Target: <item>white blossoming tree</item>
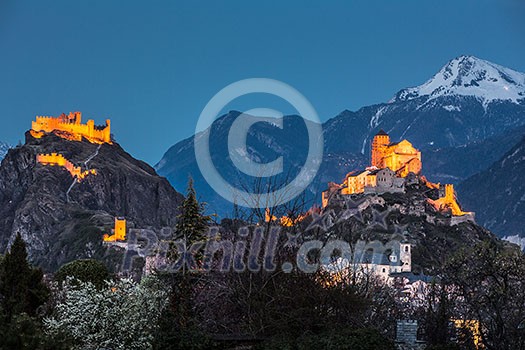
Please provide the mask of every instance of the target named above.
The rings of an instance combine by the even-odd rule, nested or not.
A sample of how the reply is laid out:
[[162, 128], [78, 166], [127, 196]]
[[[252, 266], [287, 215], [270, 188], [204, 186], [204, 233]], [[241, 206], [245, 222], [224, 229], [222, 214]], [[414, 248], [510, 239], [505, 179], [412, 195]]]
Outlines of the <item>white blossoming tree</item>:
[[76, 281], [67, 283], [63, 290], [63, 294], [55, 309], [54, 316], [44, 320], [46, 331], [49, 335], [65, 339], [72, 344], [73, 349], [86, 350], [96, 349], [117, 350], [150, 349], [159, 316], [167, 303], [167, 293], [159, 285], [158, 280], [148, 279], [139, 284], [129, 280], [121, 280], [114, 282], [109, 282], [105, 288], [97, 289], [93, 284]]

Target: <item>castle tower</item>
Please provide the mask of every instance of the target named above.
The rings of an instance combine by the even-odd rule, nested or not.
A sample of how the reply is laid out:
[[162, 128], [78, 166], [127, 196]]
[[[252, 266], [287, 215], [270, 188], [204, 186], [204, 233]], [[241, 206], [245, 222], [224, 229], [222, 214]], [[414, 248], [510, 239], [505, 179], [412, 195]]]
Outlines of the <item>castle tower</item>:
[[115, 240], [120, 241], [124, 241], [126, 237], [126, 220], [123, 218], [116, 217], [115, 219], [115, 223], [114, 232]]
[[88, 136], [89, 138], [93, 138], [94, 136], [94, 120], [88, 120], [87, 123]]
[[78, 112], [72, 112], [69, 114], [73, 114], [73, 119], [75, 124], [78, 125], [82, 124], [82, 116], [81, 112], [77, 111]]
[[456, 201], [455, 200], [454, 189], [453, 184], [445, 184], [445, 201], [450, 202]]
[[385, 155], [384, 151], [386, 147], [390, 144], [390, 140], [389, 136], [385, 131], [381, 129], [374, 137], [372, 142], [371, 151], [371, 166], [375, 166], [382, 169], [383, 165], [382, 162]]
[[111, 123], [110, 119], [107, 119], [106, 122], [106, 127], [104, 130], [104, 142], [109, 143], [111, 142]]

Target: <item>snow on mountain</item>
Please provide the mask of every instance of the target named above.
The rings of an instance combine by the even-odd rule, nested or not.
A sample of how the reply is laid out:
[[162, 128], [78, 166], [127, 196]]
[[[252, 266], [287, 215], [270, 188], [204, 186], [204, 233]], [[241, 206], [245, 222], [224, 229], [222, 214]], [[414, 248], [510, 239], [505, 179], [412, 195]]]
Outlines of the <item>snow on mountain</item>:
[[521, 249], [525, 251], [525, 238], [521, 237], [518, 235], [514, 235], [512, 236], [507, 236], [502, 238], [502, 239], [518, 245], [522, 248]]
[[473, 96], [479, 99], [485, 106], [495, 100], [508, 100], [516, 103], [520, 100], [525, 99], [525, 74], [513, 70], [472, 56], [461, 56], [452, 60], [443, 67], [438, 73], [425, 83], [419, 86], [405, 89], [400, 91], [389, 103], [395, 102], [411, 100], [419, 97], [428, 96], [427, 102], [442, 96], [456, 95], [457, 96]]
[[7, 143], [1, 142], [0, 143], [0, 161], [4, 158], [8, 151], [10, 147]]

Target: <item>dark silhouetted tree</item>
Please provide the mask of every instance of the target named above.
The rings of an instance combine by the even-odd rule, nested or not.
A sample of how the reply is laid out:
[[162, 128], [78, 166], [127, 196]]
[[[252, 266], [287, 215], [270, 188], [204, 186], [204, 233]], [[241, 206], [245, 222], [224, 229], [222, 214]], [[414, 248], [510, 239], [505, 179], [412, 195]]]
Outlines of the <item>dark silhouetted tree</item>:
[[178, 215], [175, 229], [177, 238], [182, 238], [186, 240], [187, 244], [191, 244], [191, 243], [204, 240], [206, 237], [206, 233], [211, 221], [211, 217], [205, 214], [205, 204], [198, 201], [196, 192], [194, 188], [192, 178], [190, 178], [188, 182], [187, 192], [184, 200], [180, 208], [180, 214]]
[[43, 274], [41, 270], [32, 267], [27, 260], [26, 244], [18, 233], [10, 249], [0, 262], [0, 349], [60, 349], [58, 345], [50, 344], [50, 340], [43, 333], [41, 324], [38, 318], [38, 309], [48, 300], [49, 290], [43, 281]]
[[[187, 265], [183, 263], [177, 271], [172, 271], [160, 275], [169, 285], [171, 290], [169, 305], [164, 311], [159, 322], [159, 329], [155, 336], [154, 349], [210, 349], [210, 343], [204, 334], [200, 332], [195, 316], [194, 293], [202, 274], [194, 271], [202, 264], [203, 254], [200, 253], [194, 256], [197, 266], [191, 266], [190, 270], [186, 269]], [[202, 242], [207, 238], [207, 231], [211, 221], [211, 217], [205, 214], [205, 204], [199, 202], [193, 184], [191, 177], [188, 182], [187, 192], [184, 200], [180, 207], [180, 214], [177, 218], [175, 229], [175, 239], [183, 241], [186, 251], [193, 243]], [[173, 246], [168, 257], [173, 261], [181, 257], [180, 253]]]
[[0, 267], [0, 286], [1, 304], [4, 320], [9, 323], [14, 315], [25, 313], [31, 316], [35, 316], [38, 307], [42, 305], [47, 299], [49, 295], [49, 291], [43, 282], [43, 274], [41, 270], [32, 268], [27, 261], [27, 256], [26, 245], [18, 233], [13, 243], [10, 250], [5, 256]]

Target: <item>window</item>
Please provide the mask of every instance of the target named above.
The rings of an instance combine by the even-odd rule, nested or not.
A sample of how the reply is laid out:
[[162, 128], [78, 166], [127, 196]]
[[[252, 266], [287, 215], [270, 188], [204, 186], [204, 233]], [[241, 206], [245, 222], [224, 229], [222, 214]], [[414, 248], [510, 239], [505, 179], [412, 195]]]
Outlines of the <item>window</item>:
[[405, 252], [408, 252], [409, 251], [409, 247], [407, 246], [405, 246]]

